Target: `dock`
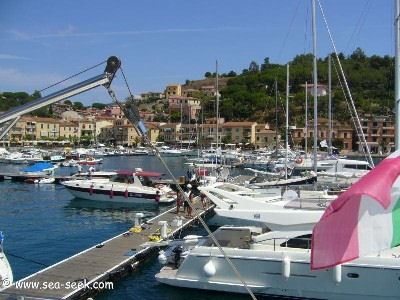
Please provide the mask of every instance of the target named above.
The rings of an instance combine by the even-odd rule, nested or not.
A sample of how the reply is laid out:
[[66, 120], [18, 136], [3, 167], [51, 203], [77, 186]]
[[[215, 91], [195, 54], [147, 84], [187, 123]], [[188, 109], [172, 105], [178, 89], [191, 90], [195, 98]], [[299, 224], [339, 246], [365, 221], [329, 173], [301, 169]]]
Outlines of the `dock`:
[[[121, 234], [83, 251], [61, 261], [18, 281], [26, 284], [24, 287], [17, 287], [15, 281], [12, 286], [0, 292], [0, 299], [23, 299], [27, 300], [40, 299], [86, 299], [100, 292], [95, 287], [102, 283], [109, 282], [114, 282], [135, 270], [140, 263], [148, 258], [157, 251], [159, 247], [149, 245], [149, 236], [153, 236], [161, 231], [160, 221], [168, 222], [168, 239], [173, 237], [192, 224], [197, 221], [197, 217], [187, 218], [183, 212], [176, 214], [176, 206], [141, 224], [142, 232], [127, 231]], [[204, 216], [214, 208], [213, 204], [203, 210], [201, 202], [198, 198], [193, 205], [196, 210], [192, 213]], [[177, 217], [183, 221], [179, 226], [173, 226], [176, 222], [171, 224]], [[29, 283], [38, 283], [38, 287], [26, 287]], [[50, 283], [58, 284], [57, 288], [47, 288]], [[140, 246], [146, 243], [146, 249]]]

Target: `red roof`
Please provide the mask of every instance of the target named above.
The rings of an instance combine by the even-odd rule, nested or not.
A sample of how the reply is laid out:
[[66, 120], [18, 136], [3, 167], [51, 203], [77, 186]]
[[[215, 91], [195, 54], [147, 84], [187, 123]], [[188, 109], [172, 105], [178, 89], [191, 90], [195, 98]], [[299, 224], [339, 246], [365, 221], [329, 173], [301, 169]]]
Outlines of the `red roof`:
[[124, 175], [126, 175], [131, 176], [134, 172], [130, 170], [117, 170], [117, 174]]
[[138, 176], [153, 177], [160, 177], [164, 175], [164, 174], [156, 172], [141, 171], [139, 172], [134, 173]]

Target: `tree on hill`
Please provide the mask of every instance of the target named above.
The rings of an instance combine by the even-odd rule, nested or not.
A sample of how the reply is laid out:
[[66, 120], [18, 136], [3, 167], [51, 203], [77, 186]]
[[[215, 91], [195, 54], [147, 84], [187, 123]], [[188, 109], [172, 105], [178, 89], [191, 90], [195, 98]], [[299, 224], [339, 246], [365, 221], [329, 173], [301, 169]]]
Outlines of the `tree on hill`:
[[213, 76], [212, 75], [211, 72], [206, 72], [204, 76], [205, 78], [209, 78]]
[[259, 66], [255, 61], [251, 61], [250, 65], [249, 66], [248, 71], [251, 73], [255, 73], [259, 72]]
[[83, 104], [80, 102], [73, 102], [73, 108], [77, 110], [81, 110], [85, 108]]
[[72, 107], [72, 102], [71, 101], [67, 99], [67, 100], [64, 101], [64, 104], [71, 105]]
[[103, 103], [93, 103], [92, 106], [92, 108], [100, 109], [104, 109], [107, 105]]

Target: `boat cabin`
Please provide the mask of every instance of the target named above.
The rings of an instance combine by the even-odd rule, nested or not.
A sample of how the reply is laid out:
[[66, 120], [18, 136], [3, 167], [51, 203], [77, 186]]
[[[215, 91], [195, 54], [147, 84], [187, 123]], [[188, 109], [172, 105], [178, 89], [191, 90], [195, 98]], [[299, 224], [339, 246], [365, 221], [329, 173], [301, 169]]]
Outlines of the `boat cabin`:
[[140, 171], [122, 170], [118, 170], [115, 175], [111, 177], [110, 181], [118, 183], [133, 184], [131, 185], [143, 186], [154, 187], [154, 184], [151, 178], [159, 178], [163, 176], [164, 174], [156, 172]]

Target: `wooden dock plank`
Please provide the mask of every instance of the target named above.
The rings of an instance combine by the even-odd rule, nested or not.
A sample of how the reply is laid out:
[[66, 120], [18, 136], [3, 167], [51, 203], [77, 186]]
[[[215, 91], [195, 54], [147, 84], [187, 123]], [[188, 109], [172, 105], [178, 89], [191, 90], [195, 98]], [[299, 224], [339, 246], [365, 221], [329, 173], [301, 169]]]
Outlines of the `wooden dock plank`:
[[[131, 268], [131, 264], [141, 260], [146, 256], [145, 254], [151, 251], [150, 247], [143, 249], [139, 246], [149, 242], [149, 236], [154, 234], [162, 227], [157, 223], [160, 221], [168, 221], [168, 227], [173, 232], [168, 236], [171, 237], [194, 222], [196, 218], [187, 218], [183, 219], [183, 224], [179, 227], [175, 227], [171, 226], [171, 222], [177, 217], [175, 206], [169, 210], [155, 217], [147, 222], [148, 227], [139, 233], [132, 233], [128, 231], [101, 243], [62, 261], [54, 265], [44, 269], [19, 281], [22, 282], [39, 282], [41, 286], [46, 282], [58, 282], [61, 284], [60, 288], [54, 289], [18, 288], [14, 285], [1, 292], [0, 293], [0, 299], [8, 299], [7, 297], [11, 295], [17, 296], [24, 295], [26, 300], [35, 297], [47, 299], [79, 299], [84, 291], [81, 289], [71, 289], [66, 288], [66, 284], [72, 282], [81, 282], [85, 279], [87, 283], [109, 280], [115, 272], [121, 272], [127, 269]], [[203, 209], [200, 201], [197, 200], [194, 205], [198, 213], [203, 215], [213, 208]], [[184, 216], [182, 211], [178, 216]], [[136, 253], [129, 252], [136, 251]]]

